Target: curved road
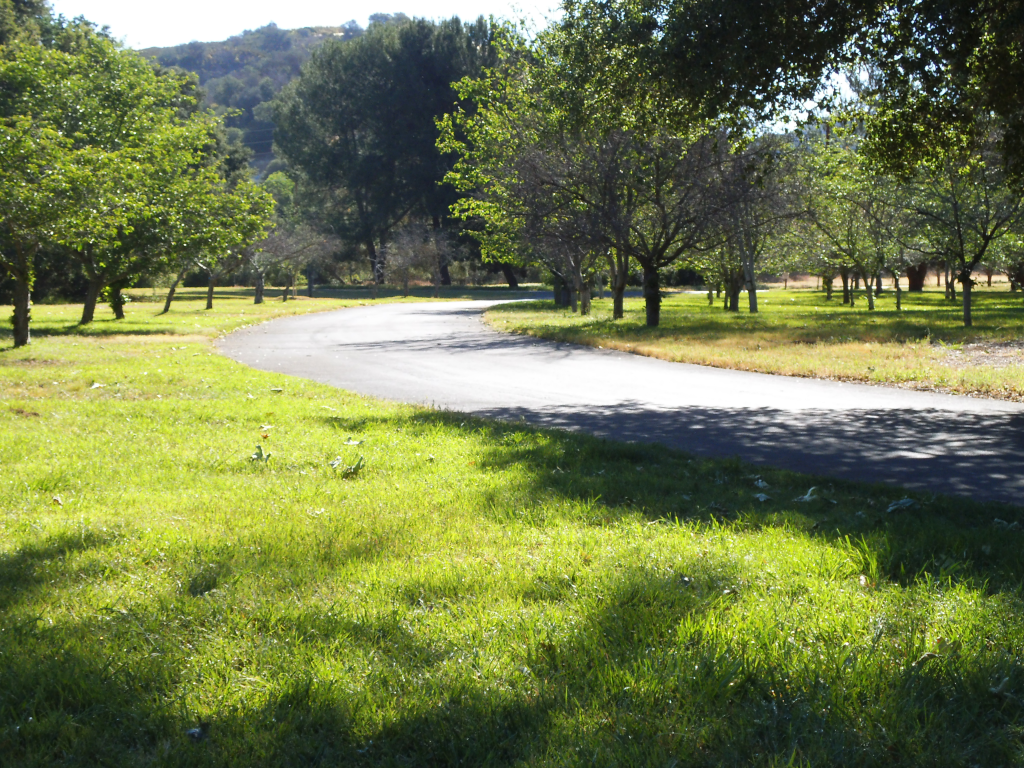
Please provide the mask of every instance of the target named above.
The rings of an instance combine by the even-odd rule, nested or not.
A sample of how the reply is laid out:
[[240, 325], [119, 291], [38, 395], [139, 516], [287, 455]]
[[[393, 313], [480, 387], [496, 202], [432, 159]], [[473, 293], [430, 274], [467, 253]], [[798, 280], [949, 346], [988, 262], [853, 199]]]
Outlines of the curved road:
[[1024, 404], [710, 368], [496, 333], [482, 324], [481, 313], [496, 301], [374, 305], [282, 319], [238, 331], [217, 342], [221, 351], [235, 360], [263, 370], [296, 375], [368, 395], [466, 412], [481, 416], [577, 430], [618, 440], [656, 442], [707, 456], [739, 456], [748, 461], [822, 475], [898, 484], [906, 487], [1020, 504], [1024, 493]]

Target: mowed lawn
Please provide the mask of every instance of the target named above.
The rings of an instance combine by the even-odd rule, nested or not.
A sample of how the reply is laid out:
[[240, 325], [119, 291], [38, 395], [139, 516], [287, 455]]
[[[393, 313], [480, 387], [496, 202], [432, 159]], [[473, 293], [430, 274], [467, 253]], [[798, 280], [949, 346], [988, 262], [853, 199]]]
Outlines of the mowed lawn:
[[978, 288], [974, 293], [974, 327], [963, 328], [961, 304], [946, 300], [940, 290], [914, 294], [903, 292], [903, 311], [895, 310], [895, 292], [887, 289], [877, 301], [875, 311], [869, 311], [862, 291], [858, 292], [854, 308], [842, 305], [839, 291], [827, 302], [824, 292], [807, 290], [775, 290], [759, 292], [759, 313], [752, 315], [746, 311], [746, 294], [741, 295], [741, 312], [724, 312], [720, 301], [709, 307], [706, 294], [668, 293], [663, 304], [660, 327], [646, 328], [643, 299], [625, 299], [625, 318], [612, 322], [610, 298], [595, 302], [592, 314], [585, 317], [554, 308], [552, 303], [506, 305], [491, 310], [487, 317], [496, 329], [642, 354], [672, 361], [787, 375], [882, 384], [1024, 401], [1024, 294]]
[[0, 351], [0, 763], [7, 765], [217, 766], [364, 765], [694, 765], [1020, 765], [1024, 732], [1024, 538], [1021, 509], [826, 480], [672, 452], [375, 401], [295, 378], [249, 370], [215, 353], [209, 337], [271, 313], [337, 306], [309, 301], [254, 308], [240, 299], [223, 298], [212, 313], [185, 301], [161, 318], [153, 305], [133, 303], [123, 324], [103, 320], [81, 335], [67, 319], [77, 308], [35, 307], [37, 335], [29, 349]]

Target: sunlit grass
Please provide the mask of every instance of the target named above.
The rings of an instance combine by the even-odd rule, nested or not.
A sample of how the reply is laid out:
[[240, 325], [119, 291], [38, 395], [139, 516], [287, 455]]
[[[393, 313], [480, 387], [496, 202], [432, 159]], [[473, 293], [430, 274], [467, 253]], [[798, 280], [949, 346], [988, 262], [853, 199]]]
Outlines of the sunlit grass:
[[[248, 305], [227, 300], [194, 331], [193, 312], [182, 306], [171, 321], [139, 312], [132, 334], [39, 336], [29, 348], [0, 355], [0, 763], [108, 765], [1009, 765], [1021, 763], [1024, 547], [1015, 508], [918, 494], [911, 510], [886, 512], [904, 494], [893, 488], [822, 480], [673, 452], [372, 401], [299, 379], [249, 370], [214, 353], [209, 337], [250, 319]], [[270, 460], [251, 460], [258, 444]]]
[[659, 328], [646, 328], [642, 299], [626, 299], [626, 318], [612, 322], [610, 300], [598, 301], [591, 316], [583, 317], [545, 305], [502, 305], [487, 314], [496, 329], [642, 354], [672, 361], [787, 375], [895, 385], [1017, 400], [1024, 399], [1024, 351], [1013, 365], [983, 364], [957, 353], [964, 343], [1020, 341], [1024, 336], [1024, 299], [1007, 291], [975, 292], [975, 326], [965, 330], [959, 305], [944, 299], [942, 293], [904, 294], [902, 311], [896, 312], [894, 292], [885, 292], [872, 313], [861, 296], [853, 309], [842, 305], [838, 293], [829, 303], [821, 292], [776, 290], [760, 294], [760, 313], [724, 313], [720, 303], [710, 307], [704, 295], [675, 293], [665, 299]]

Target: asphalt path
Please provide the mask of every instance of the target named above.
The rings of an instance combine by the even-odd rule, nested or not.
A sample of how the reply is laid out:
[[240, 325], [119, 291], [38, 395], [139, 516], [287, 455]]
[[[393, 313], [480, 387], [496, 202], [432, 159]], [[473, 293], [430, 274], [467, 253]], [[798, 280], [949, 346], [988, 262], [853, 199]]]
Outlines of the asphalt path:
[[674, 363], [633, 355], [498, 333], [484, 326], [481, 313], [497, 301], [383, 304], [281, 319], [235, 332], [217, 343], [223, 354], [255, 368], [294, 375], [384, 399], [428, 405], [487, 417], [587, 432], [615, 440], [655, 442], [705, 456], [738, 456], [754, 463], [834, 477], [891, 483], [910, 488], [1022, 504], [1024, 495], [1024, 406], [1014, 403], [873, 386], [777, 376]]

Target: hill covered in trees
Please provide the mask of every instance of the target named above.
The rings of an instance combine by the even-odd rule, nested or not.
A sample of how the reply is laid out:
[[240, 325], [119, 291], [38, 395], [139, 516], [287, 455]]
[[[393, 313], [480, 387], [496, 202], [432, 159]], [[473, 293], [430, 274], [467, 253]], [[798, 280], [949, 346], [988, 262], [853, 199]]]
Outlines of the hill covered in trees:
[[[353, 20], [338, 26], [323, 26], [286, 30], [272, 24], [217, 42], [192, 42], [174, 47], [145, 49], [140, 52], [144, 57], [154, 59], [163, 67], [176, 68], [195, 73], [205, 93], [204, 105], [226, 116], [226, 125], [241, 132], [241, 138], [252, 151], [254, 164], [265, 170], [273, 161], [273, 124], [267, 104], [288, 82], [298, 77], [301, 67], [309, 58], [313, 50], [328, 40], [348, 40], [361, 36], [364, 30]], [[402, 15], [374, 14], [370, 24], [405, 19]]]

